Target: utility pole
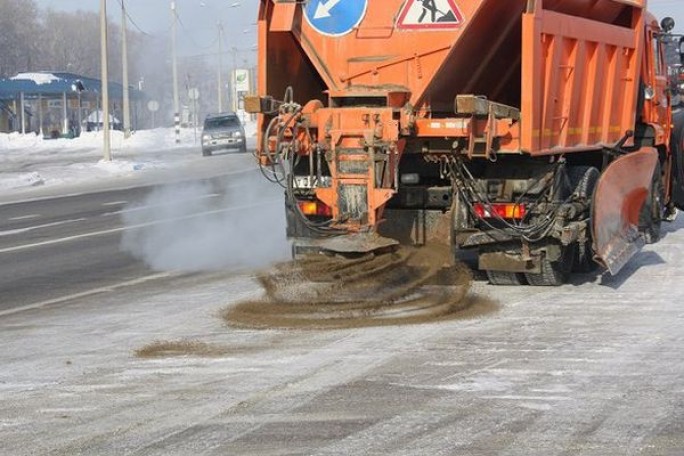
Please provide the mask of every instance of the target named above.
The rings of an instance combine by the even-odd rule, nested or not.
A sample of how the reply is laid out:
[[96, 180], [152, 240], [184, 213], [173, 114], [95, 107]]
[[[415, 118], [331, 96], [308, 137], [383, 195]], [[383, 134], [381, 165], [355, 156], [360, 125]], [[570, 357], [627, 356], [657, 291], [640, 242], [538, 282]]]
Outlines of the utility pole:
[[236, 87], [237, 62], [237, 54], [238, 50], [236, 47], [232, 47], [232, 59], [231, 86], [231, 109], [233, 112], [237, 112], [238, 108], [237, 92]]
[[123, 90], [123, 120], [124, 138], [128, 139], [131, 135], [130, 108], [128, 67], [127, 38], [127, 16], [125, 6], [125, 0], [121, 0], [122, 16], [122, 60], [123, 74], [122, 78]]
[[217, 24], [218, 28], [218, 48], [219, 46], [218, 55], [218, 70], [217, 74], [218, 86], [218, 111], [216, 112], [220, 113], [223, 111], [222, 106], [223, 106], [222, 97], [223, 90], [222, 75], [223, 68], [222, 59], [222, 55], [223, 27], [220, 22]]
[[100, 9], [101, 52], [101, 70], [102, 98], [103, 118], [104, 154], [103, 161], [112, 161], [110, 144], [109, 105], [108, 80], [107, 40], [107, 23], [106, 0], [101, 0]]
[[175, 138], [176, 144], [180, 144], [180, 107], [178, 85], [177, 63], [176, 42], [177, 15], [176, 8], [176, 4], [175, 0], [171, 0], [172, 26], [172, 62], [173, 84], [174, 110]]
[[25, 96], [24, 91], [20, 92], [20, 107], [21, 113], [20, 117], [21, 121], [21, 132], [22, 134], [26, 134], [25, 110]]

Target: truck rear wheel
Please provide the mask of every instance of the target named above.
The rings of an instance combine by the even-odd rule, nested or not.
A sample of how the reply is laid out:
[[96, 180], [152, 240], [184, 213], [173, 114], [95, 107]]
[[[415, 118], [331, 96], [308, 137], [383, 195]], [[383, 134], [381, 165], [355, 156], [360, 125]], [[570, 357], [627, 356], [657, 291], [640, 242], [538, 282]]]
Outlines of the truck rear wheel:
[[[574, 166], [569, 168], [568, 175], [575, 197], [581, 200], [587, 201], [587, 211], [593, 196], [594, 190], [600, 176], [600, 172], [597, 168], [589, 166]], [[586, 273], [591, 272], [597, 269], [598, 265], [593, 259], [592, 238], [592, 230], [590, 224], [587, 225], [584, 243], [577, 243], [576, 255], [572, 270], [573, 272]]]
[[672, 182], [672, 201], [677, 209], [684, 210], [684, 110], [673, 114], [675, 126], [675, 130], [671, 139], [672, 155], [673, 159]]
[[590, 273], [594, 271], [598, 268], [598, 264], [593, 260], [593, 250], [591, 247], [591, 242], [589, 239], [584, 245], [580, 244], [577, 244], [577, 252], [574, 264], [572, 268], [572, 272], [583, 273]]
[[547, 258], [546, 254], [542, 254], [541, 265], [541, 273], [525, 273], [525, 277], [530, 285], [535, 286], [559, 286], [565, 284], [568, 280], [575, 256], [577, 255], [577, 248], [576, 243], [563, 248], [561, 257], [557, 261], [552, 261]]
[[662, 175], [660, 163], [658, 163], [655, 169], [650, 192], [647, 200], [644, 205], [639, 222], [640, 229], [643, 233], [644, 239], [647, 244], [652, 244], [658, 241], [661, 235], [661, 227], [664, 210], [664, 188], [662, 180]]
[[505, 271], [500, 271], [488, 270], [486, 271], [489, 282], [493, 285], [506, 286], [514, 286], [523, 285], [526, 283], [524, 274], [520, 273], [511, 272]]

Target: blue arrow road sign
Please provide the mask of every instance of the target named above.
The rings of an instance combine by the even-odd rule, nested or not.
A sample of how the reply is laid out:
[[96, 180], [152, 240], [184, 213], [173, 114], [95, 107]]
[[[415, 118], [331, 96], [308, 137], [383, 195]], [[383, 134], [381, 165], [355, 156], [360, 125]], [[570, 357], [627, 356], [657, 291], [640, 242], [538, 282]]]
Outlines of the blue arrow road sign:
[[310, 0], [305, 8], [305, 16], [312, 27], [322, 34], [332, 36], [340, 36], [348, 33], [354, 29], [363, 19], [367, 11], [368, 0]]

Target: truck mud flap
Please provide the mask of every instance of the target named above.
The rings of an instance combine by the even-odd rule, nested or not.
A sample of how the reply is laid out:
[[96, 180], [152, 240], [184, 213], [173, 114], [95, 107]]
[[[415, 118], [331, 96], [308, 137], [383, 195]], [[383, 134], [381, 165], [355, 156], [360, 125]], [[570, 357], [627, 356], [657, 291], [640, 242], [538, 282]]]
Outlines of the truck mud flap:
[[639, 216], [650, 190], [658, 156], [657, 151], [652, 148], [643, 148], [638, 151], [622, 156], [611, 163], [605, 170], [599, 179], [593, 198], [592, 213], [592, 222], [594, 249], [598, 261], [604, 265], [612, 275], [616, 275], [629, 260], [633, 256], [643, 247], [644, 241], [639, 229]]

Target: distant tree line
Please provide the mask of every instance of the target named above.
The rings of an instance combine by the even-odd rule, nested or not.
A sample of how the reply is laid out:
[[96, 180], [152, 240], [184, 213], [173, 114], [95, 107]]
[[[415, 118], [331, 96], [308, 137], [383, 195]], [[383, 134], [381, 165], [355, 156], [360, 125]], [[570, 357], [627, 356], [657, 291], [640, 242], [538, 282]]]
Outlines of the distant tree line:
[[[18, 73], [40, 71], [67, 72], [100, 79], [100, 29], [98, 13], [85, 11], [67, 12], [39, 8], [34, 0], [0, 0], [0, 78], [12, 77]], [[171, 53], [168, 36], [142, 34], [129, 25], [127, 36], [129, 57], [129, 83], [144, 90], [146, 100], [138, 107], [135, 115], [139, 124], [150, 126], [155, 117], [155, 125], [171, 125], [173, 121], [173, 91], [171, 67]], [[201, 96], [196, 105], [199, 119], [203, 119], [206, 114], [218, 111], [217, 100], [217, 82], [218, 58], [210, 48], [205, 55], [191, 56], [181, 55], [178, 62], [179, 96], [182, 109], [192, 111], [196, 104], [188, 98], [189, 88], [198, 88]], [[112, 81], [122, 82], [121, 38], [118, 10], [114, 9], [109, 12], [108, 38], [109, 42], [109, 76]], [[222, 70], [223, 96], [223, 110], [229, 109], [229, 85], [230, 73], [236, 63], [226, 52]], [[147, 100], [157, 100], [161, 109], [154, 116], [147, 108]], [[120, 100], [111, 100], [115, 106], [120, 105]]]
[[[1, 0], [0, 5], [0, 78], [10, 77], [20, 72], [41, 71], [63, 71], [96, 78], [100, 78], [100, 33], [98, 13], [81, 11], [75, 12], [67, 12], [39, 9], [34, 0]], [[109, 50], [109, 71], [112, 79], [120, 81], [122, 72], [121, 51], [121, 27], [110, 21], [108, 28]], [[146, 37], [128, 28], [129, 60], [130, 75], [136, 74], [136, 64]]]

